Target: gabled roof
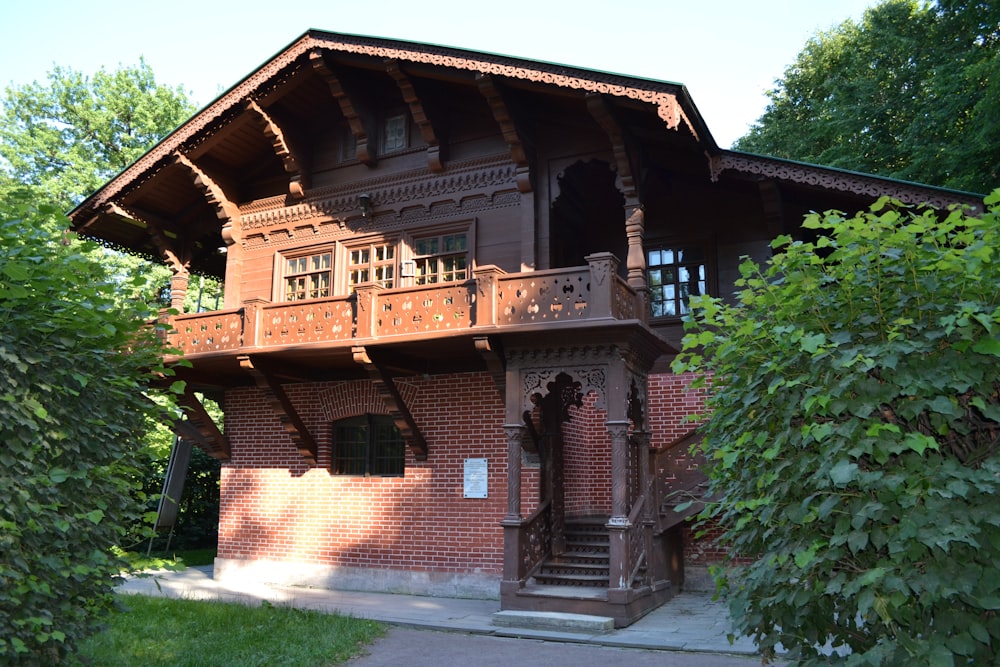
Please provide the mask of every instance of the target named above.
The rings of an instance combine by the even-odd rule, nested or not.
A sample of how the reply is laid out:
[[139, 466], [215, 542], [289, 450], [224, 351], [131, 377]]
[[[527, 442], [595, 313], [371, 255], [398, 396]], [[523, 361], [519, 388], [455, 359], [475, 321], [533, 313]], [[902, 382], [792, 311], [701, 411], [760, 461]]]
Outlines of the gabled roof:
[[[507, 112], [500, 87], [543, 98], [555, 105], [600, 97], [613, 107], [610, 116], [627, 116], [660, 141], [671, 141], [713, 181], [732, 174], [858, 194], [890, 195], [908, 202], [943, 206], [956, 202], [977, 205], [981, 197], [865, 175], [719, 149], [684, 85], [447, 47], [310, 30], [224, 93], [83, 202], [70, 215], [75, 229], [125, 248], [155, 256], [161, 254], [167, 238], [186, 237], [195, 250], [190, 260], [193, 269], [219, 273], [222, 260], [214, 253], [227, 224], [240, 214], [235, 184], [225, 182], [226, 169], [241, 174], [253, 168], [261, 180], [286, 181], [286, 189], [272, 194], [304, 198], [309, 182], [308, 151], [296, 147], [306, 142], [293, 131], [295, 124], [312, 120], [326, 108], [350, 120], [358, 142], [365, 143], [365, 132], [350, 94], [342, 88], [373, 72], [391, 75], [428, 143], [428, 163], [432, 170], [442, 169], [433, 114], [426, 113], [414, 86], [466, 86], [489, 99], [498, 120]], [[519, 136], [511, 130], [512, 154], [517, 162]], [[365, 161], [364, 145], [358, 145], [359, 160]]]

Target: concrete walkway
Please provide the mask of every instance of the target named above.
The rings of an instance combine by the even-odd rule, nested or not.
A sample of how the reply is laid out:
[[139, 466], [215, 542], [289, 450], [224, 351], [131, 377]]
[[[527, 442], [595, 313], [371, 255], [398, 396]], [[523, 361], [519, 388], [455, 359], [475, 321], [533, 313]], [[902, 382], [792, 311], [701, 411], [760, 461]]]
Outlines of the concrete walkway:
[[[749, 639], [741, 638], [732, 643], [726, 638], [730, 629], [729, 618], [724, 604], [714, 601], [706, 594], [684, 592], [627, 628], [601, 632], [569, 632], [559, 629], [526, 629], [494, 625], [494, 614], [499, 611], [499, 601], [461, 599], [260, 585], [232, 587], [211, 578], [212, 567], [189, 567], [181, 572], [156, 572], [144, 577], [131, 578], [119, 587], [120, 592], [198, 599], [235, 601], [251, 604], [263, 601], [381, 621], [398, 628], [440, 631], [436, 633], [422, 633], [421, 646], [442, 631], [497, 638], [516, 638], [576, 644], [598, 647], [694, 653], [723, 658], [724, 662], [701, 661], [663, 662], [657, 664], [712, 665], [747, 665], [759, 662], [755, 646]], [[358, 661], [357, 665], [377, 665], [379, 651], [384, 655], [395, 637], [404, 652], [407, 646], [406, 631], [392, 629], [383, 648], [370, 647], [375, 662]], [[461, 639], [451, 636], [446, 639], [457, 646]], [[535, 663], [519, 660], [522, 666]], [[628, 664], [641, 664], [631, 658]], [[509, 642], [511, 646], [528, 642]], [[473, 660], [481, 667], [483, 660]]]

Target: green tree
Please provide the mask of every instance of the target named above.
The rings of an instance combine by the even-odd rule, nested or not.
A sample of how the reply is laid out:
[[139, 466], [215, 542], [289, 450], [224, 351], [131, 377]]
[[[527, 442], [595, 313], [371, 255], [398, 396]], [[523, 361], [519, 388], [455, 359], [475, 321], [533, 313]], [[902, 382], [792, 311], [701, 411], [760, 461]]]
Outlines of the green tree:
[[860, 23], [852, 20], [812, 37], [769, 94], [770, 104], [750, 132], [735, 143], [735, 149], [977, 192], [987, 192], [1000, 178], [1000, 52], [1000, 4], [973, 0], [939, 0], [933, 4], [916, 0], [887, 0], [866, 11]]
[[[801, 664], [904, 665], [997, 664], [1000, 652], [1000, 516], [996, 511], [1000, 474], [1000, 192], [988, 197], [986, 213], [919, 211], [885, 200], [850, 218], [836, 212], [809, 215], [803, 225], [813, 240], [776, 239], [774, 256], [764, 269], [746, 260], [734, 304], [699, 296], [674, 371], [696, 371], [710, 394], [703, 447], [712, 492], [723, 498], [703, 515], [719, 523], [734, 554], [749, 558], [718, 574], [738, 631], [755, 638], [767, 656], [780, 644]], [[833, 657], [821, 654], [823, 644], [833, 648]]]
[[0, 104], [3, 113], [0, 122], [0, 165], [18, 182], [35, 187], [53, 203], [66, 210], [98, 188], [107, 180], [124, 169], [190, 116], [193, 106], [182, 89], [158, 85], [149, 66], [141, 59], [137, 67], [122, 67], [111, 73], [102, 68], [91, 77], [69, 68], [55, 67], [48, 75], [48, 82], [7, 88]]
[[94, 246], [64, 235], [68, 221], [50, 205], [37, 205], [29, 191], [17, 191], [0, 198], [0, 443], [0, 497], [0, 663], [46, 665], [59, 663], [81, 639], [94, 631], [114, 602], [113, 586], [121, 565], [110, 549], [140, 517], [143, 507], [135, 496], [136, 463], [147, 425], [156, 417], [154, 382], [169, 371], [160, 367], [163, 350], [155, 331], [142, 325], [151, 314], [135, 301], [137, 310], [126, 310], [117, 298], [118, 284], [87, 256]]

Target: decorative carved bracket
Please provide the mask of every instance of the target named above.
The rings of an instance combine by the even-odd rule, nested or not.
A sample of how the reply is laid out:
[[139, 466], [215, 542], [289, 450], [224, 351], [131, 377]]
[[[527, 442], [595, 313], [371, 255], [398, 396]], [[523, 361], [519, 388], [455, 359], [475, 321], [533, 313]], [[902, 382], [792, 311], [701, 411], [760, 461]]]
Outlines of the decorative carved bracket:
[[180, 152], [176, 152], [173, 157], [176, 164], [184, 166], [191, 172], [194, 185], [201, 191], [210, 205], [215, 209], [217, 217], [224, 222], [222, 235], [227, 244], [232, 244], [239, 241], [236, 235], [236, 229], [240, 214], [237, 204], [230, 200], [220, 185], [188, 158]]
[[395, 423], [401, 434], [417, 460], [427, 460], [428, 446], [419, 430], [401, 394], [395, 384], [387, 369], [372, 361], [369, 355], [369, 351], [363, 346], [356, 346], [352, 350], [355, 361], [363, 366], [368, 371], [370, 378], [379, 394], [389, 409]]
[[604, 95], [597, 93], [589, 93], [586, 97], [588, 109], [593, 117], [609, 137], [612, 147], [627, 204], [638, 204], [638, 186], [634, 175], [638, 173], [637, 155], [630, 147], [634, 144], [627, 132], [621, 125], [616, 117], [610, 104]]
[[131, 221], [138, 226], [145, 227], [151, 240], [164, 260], [175, 274], [186, 274], [190, 263], [189, 253], [179, 248], [180, 243], [175, 239], [171, 239], [164, 231], [165, 225], [153, 215], [133, 209], [126, 209], [115, 202], [109, 202], [103, 208], [105, 212]]
[[179, 397], [179, 403], [187, 409], [186, 417], [175, 422], [174, 428], [183, 437], [193, 442], [210, 456], [221, 461], [228, 461], [231, 457], [230, 443], [207, 412], [204, 406], [192, 390], [188, 389]]
[[349, 95], [339, 78], [319, 50], [314, 50], [309, 53], [309, 58], [313, 68], [326, 82], [332, 95], [337, 102], [355, 138], [357, 159], [367, 166], [374, 167], [377, 163], [375, 146], [370, 146], [370, 136], [377, 137], [376, 133], [371, 133], [366, 127], [355, 96]]
[[487, 368], [502, 399], [506, 398], [506, 364], [503, 354], [502, 345], [499, 340], [492, 341], [488, 336], [479, 336], [474, 338], [475, 347], [485, 361]]
[[485, 74], [477, 74], [477, 80], [479, 89], [491, 108], [495, 120], [499, 126], [510, 151], [511, 157], [517, 168], [516, 175], [518, 190], [524, 194], [533, 191], [527, 143], [519, 131], [508, 102], [499, 86], [492, 76]]
[[432, 122], [425, 108], [416, 91], [415, 84], [404, 72], [398, 60], [389, 58], [386, 62], [386, 67], [388, 72], [396, 82], [404, 100], [409, 106], [410, 112], [421, 133], [423, 139], [428, 146], [427, 151], [428, 167], [433, 173], [438, 173], [444, 170], [440, 144]]
[[315, 466], [318, 456], [317, 442], [301, 418], [275, 374], [263, 360], [242, 354], [239, 358], [240, 366], [249, 372], [271, 406], [282, 425], [305, 460]]
[[309, 186], [309, 177], [305, 167], [305, 162], [301, 155], [292, 150], [281, 128], [271, 116], [252, 99], [246, 102], [247, 109], [254, 112], [261, 119], [265, 135], [270, 140], [276, 156], [280, 159], [285, 170], [289, 175], [289, 195], [293, 198], [299, 200], [304, 198], [306, 190]]

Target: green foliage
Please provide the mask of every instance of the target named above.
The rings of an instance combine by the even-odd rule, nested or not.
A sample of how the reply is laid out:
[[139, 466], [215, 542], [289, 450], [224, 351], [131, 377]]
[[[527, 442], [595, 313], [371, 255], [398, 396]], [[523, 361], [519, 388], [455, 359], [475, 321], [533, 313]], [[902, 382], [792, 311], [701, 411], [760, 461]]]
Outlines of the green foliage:
[[57, 67], [50, 72], [47, 84], [32, 83], [24, 86], [7, 88], [0, 104], [3, 108], [0, 123], [0, 165], [18, 182], [35, 187], [60, 208], [66, 209], [94, 191], [108, 179], [126, 168], [159, 140], [178, 126], [191, 114], [193, 108], [182, 88], [173, 89], [156, 84], [152, 71], [141, 59], [137, 67], [121, 67], [112, 73], [102, 69], [90, 77], [69, 68]]
[[258, 607], [248, 607], [241, 604], [147, 597], [137, 595], [128, 597], [126, 611], [115, 615], [108, 630], [82, 644], [79, 656], [91, 664], [106, 667], [131, 667], [138, 664], [147, 667], [232, 667], [270, 665], [309, 667], [325, 667], [346, 662], [363, 651], [363, 647], [384, 634], [384, 626], [373, 621], [264, 603]]
[[0, 506], [0, 663], [53, 665], [94, 629], [113, 605], [113, 583], [121, 565], [111, 548], [141, 516], [142, 507], [135, 500], [136, 459], [148, 420], [154, 417], [151, 383], [159, 372], [163, 350], [153, 330], [142, 326], [149, 312], [124, 309], [103, 267], [86, 258], [93, 247], [62, 234], [68, 222], [50, 206], [36, 204], [22, 190], [0, 198], [0, 443], [0, 494], [4, 501]]
[[851, 218], [836, 212], [809, 215], [803, 225], [811, 240], [776, 239], [774, 257], [763, 270], [746, 260], [734, 304], [699, 296], [674, 370], [701, 373], [698, 385], [711, 388], [703, 447], [714, 493], [725, 499], [707, 510], [705, 517], [718, 521], [733, 552], [753, 559], [719, 575], [738, 631], [754, 637], [768, 655], [780, 644], [803, 664], [900, 665], [997, 664], [1000, 654], [1000, 515], [996, 510], [1000, 478], [1000, 192], [994, 192], [983, 215], [911, 209], [885, 199]]
[[770, 94], [770, 105], [748, 134], [735, 143], [736, 149], [983, 193], [1000, 180], [1000, 59], [1000, 4], [973, 0], [939, 0], [933, 4], [917, 0], [886, 0], [866, 11], [860, 23], [849, 20], [834, 29], [811, 38]]

